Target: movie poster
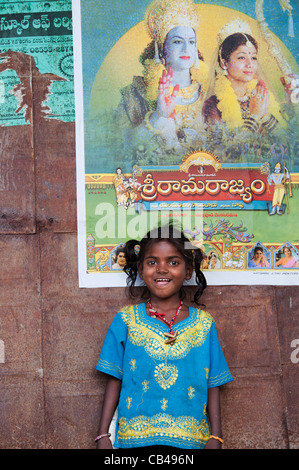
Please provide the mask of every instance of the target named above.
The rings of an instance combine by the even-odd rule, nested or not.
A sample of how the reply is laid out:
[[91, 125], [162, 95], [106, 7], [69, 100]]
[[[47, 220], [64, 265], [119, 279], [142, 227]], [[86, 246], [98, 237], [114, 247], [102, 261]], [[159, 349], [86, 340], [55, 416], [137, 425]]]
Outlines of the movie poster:
[[79, 281], [80, 287], [126, 286], [123, 245], [129, 239], [140, 239], [150, 229], [173, 219], [180, 224], [191, 243], [204, 251], [203, 269], [209, 285], [242, 284], [299, 285], [299, 198], [298, 111], [299, 107], [298, 34], [298, 3], [286, 0], [240, 2], [233, 0], [214, 1], [170, 0], [112, 0], [108, 1], [76, 0], [73, 4], [75, 63]]

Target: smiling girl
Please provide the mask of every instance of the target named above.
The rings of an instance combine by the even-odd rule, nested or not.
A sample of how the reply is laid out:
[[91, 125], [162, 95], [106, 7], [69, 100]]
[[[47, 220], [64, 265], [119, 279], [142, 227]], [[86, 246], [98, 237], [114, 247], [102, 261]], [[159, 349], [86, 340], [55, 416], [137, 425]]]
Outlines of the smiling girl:
[[99, 430], [96, 440], [98, 449], [112, 448], [109, 431], [110, 422], [118, 405], [115, 448], [126, 448], [160, 446], [170, 446], [183, 449], [220, 448], [223, 441], [221, 431], [219, 387], [233, 380], [219, 344], [215, 323], [210, 314], [186, 303], [184, 282], [189, 280], [195, 270], [196, 289], [193, 301], [196, 306], [206, 285], [206, 280], [200, 268], [203, 258], [201, 250], [191, 245], [183, 233], [170, 226], [151, 231], [140, 241], [132, 240], [126, 243], [126, 255], [127, 263], [124, 269], [128, 276], [128, 284], [133, 297], [137, 275], [143, 280], [145, 288], [143, 295], [145, 302], [125, 307], [117, 314], [107, 333], [96, 369], [109, 375], [103, 404]]

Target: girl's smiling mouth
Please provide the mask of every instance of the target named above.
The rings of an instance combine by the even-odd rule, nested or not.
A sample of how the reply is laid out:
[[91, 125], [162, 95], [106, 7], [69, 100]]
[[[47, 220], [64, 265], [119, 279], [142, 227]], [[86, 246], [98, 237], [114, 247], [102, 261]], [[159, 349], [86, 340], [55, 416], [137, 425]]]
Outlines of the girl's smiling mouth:
[[156, 280], [155, 278], [155, 283], [159, 285], [160, 286], [164, 286], [168, 284], [171, 280], [167, 278], [157, 278]]

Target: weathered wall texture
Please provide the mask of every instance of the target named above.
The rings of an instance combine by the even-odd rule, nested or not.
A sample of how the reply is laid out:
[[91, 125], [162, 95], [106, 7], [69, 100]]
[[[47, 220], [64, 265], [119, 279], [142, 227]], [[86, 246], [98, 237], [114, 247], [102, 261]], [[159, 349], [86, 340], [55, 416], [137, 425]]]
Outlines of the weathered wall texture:
[[[0, 128], [0, 260], [0, 448], [49, 448], [53, 449], [94, 448], [93, 439], [96, 434], [106, 378], [94, 370], [106, 331], [116, 311], [127, 302], [124, 289], [113, 288], [95, 289], [79, 289], [77, 271], [75, 140], [75, 125], [52, 121], [41, 122], [37, 125]], [[299, 336], [299, 287], [232, 286], [228, 287], [208, 287], [203, 298], [207, 309], [215, 318], [222, 346], [235, 380], [222, 389], [222, 412], [223, 430], [226, 448], [299, 448], [299, 393], [298, 378], [299, 364], [291, 361], [291, 341]]]

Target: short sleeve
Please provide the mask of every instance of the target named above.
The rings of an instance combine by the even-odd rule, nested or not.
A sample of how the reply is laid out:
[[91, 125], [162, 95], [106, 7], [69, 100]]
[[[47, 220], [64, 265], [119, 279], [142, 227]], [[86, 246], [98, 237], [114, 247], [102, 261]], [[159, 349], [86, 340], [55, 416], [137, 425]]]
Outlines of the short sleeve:
[[214, 321], [211, 326], [210, 337], [210, 368], [208, 382], [208, 388], [217, 387], [222, 385], [233, 380], [233, 378], [230, 372], [226, 361], [219, 342], [216, 327]]
[[116, 378], [121, 380], [123, 375], [123, 364], [124, 350], [126, 342], [127, 336], [127, 328], [121, 316], [120, 311], [115, 317], [110, 327], [107, 332], [102, 349], [100, 355], [99, 359], [96, 365], [96, 369], [102, 372], [113, 376]]

